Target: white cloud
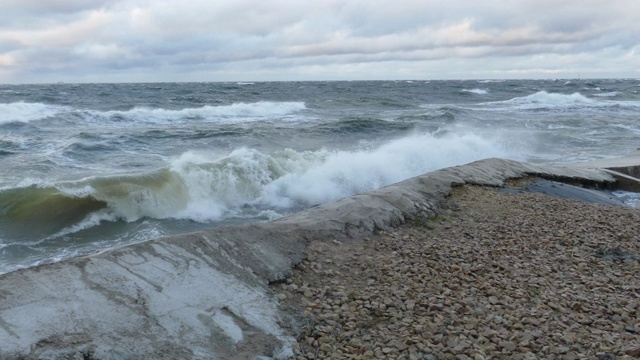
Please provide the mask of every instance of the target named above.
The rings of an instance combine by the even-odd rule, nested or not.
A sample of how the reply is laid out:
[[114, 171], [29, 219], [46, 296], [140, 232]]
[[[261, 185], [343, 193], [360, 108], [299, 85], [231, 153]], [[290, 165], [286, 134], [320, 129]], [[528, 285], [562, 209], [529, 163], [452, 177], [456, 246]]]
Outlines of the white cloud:
[[5, 67], [15, 66], [16, 64], [16, 62], [14, 58], [10, 55], [0, 55], [0, 66], [7, 66]]
[[634, 0], [605, 1], [601, 0], [486, 0], [482, 2], [421, 0], [382, 1], [344, 0], [307, 1], [291, 0], [254, 1], [250, 0], [120, 0], [24, 0], [19, 2], [0, 0], [0, 58], [1, 82], [55, 81], [63, 77], [69, 81], [111, 81], [115, 78], [131, 81], [229, 80], [231, 75], [246, 80], [308, 79], [395, 78], [420, 77], [424, 78], [507, 77], [515, 76], [544, 77], [550, 74], [572, 77], [577, 71], [583, 75], [638, 77], [640, 26], [634, 14], [640, 13], [640, 3]]

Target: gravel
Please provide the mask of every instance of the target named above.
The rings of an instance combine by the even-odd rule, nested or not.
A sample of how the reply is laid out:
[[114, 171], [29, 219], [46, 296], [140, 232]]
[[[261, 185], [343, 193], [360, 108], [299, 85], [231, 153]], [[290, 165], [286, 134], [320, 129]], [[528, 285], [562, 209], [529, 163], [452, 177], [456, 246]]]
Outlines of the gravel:
[[273, 295], [290, 314], [297, 314], [300, 331], [294, 345], [295, 359], [620, 359], [640, 357], [640, 282], [637, 275], [640, 268], [640, 211], [630, 208], [586, 203], [531, 193], [504, 193], [495, 188], [466, 185], [455, 189], [450, 199], [453, 209], [429, 220], [410, 221], [393, 232], [384, 232], [363, 240], [345, 243], [332, 240], [310, 244], [306, 258], [286, 281], [272, 285]]

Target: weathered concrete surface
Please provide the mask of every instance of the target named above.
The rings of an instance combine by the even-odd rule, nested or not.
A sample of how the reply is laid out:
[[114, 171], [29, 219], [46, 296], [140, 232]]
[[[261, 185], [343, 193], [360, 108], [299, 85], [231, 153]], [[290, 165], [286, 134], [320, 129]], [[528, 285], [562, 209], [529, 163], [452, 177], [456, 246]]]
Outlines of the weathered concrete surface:
[[90, 356], [94, 359], [225, 359], [258, 356], [287, 357], [290, 339], [283, 327], [276, 301], [267, 295], [267, 283], [285, 278], [292, 267], [302, 259], [308, 241], [337, 239], [347, 241], [381, 229], [388, 229], [414, 218], [429, 217], [441, 210], [453, 186], [468, 183], [501, 186], [506, 179], [534, 175], [550, 179], [603, 185], [612, 184], [615, 180], [611, 174], [599, 169], [537, 165], [497, 159], [489, 159], [465, 165], [436, 171], [376, 190], [317, 207], [265, 224], [225, 227], [197, 233], [164, 238], [110, 250], [88, 256], [0, 275], [0, 359], [79, 359]]
[[630, 168], [630, 175], [635, 172], [635, 174], [640, 174], [640, 148], [639, 150], [624, 156], [611, 159], [591, 161], [571, 164], [569, 166], [575, 167], [598, 168], [613, 169], [611, 170], [617, 169]]
[[640, 191], [640, 151], [636, 151], [626, 156], [612, 159], [593, 161], [572, 164], [569, 166], [580, 168], [603, 169], [616, 178], [617, 187], [623, 190], [638, 192]]

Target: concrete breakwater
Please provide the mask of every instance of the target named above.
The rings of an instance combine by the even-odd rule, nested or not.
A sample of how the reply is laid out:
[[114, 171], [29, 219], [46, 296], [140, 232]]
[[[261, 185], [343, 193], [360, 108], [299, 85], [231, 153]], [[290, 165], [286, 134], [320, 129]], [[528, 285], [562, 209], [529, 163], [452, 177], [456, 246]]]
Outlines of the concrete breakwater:
[[349, 197], [336, 202], [316, 207], [269, 223], [216, 228], [207, 231], [159, 239], [60, 262], [17, 271], [0, 276], [0, 359], [78, 358], [107, 359], [151, 358], [156, 359], [216, 359], [264, 357], [285, 358], [291, 355], [292, 332], [287, 317], [268, 292], [268, 283], [285, 279], [293, 267], [304, 258], [307, 245], [313, 241], [354, 241], [377, 230], [388, 230], [405, 222], [437, 214], [444, 206], [453, 186], [465, 184], [502, 186], [505, 180], [532, 175], [554, 180], [608, 187], [614, 186], [624, 174], [608, 171], [602, 165], [568, 166], [537, 165], [498, 159], [488, 159], [465, 165], [439, 170], [370, 192]]

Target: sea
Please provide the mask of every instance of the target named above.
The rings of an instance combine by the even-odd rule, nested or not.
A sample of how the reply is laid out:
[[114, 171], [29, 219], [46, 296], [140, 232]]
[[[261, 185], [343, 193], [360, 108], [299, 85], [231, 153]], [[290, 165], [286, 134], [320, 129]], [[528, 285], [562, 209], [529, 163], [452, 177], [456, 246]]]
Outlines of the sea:
[[[569, 163], [617, 157], [636, 151], [640, 146], [640, 79], [564, 79], [558, 80], [378, 81], [148, 83], [0, 85], [0, 273], [156, 238], [224, 225], [269, 221], [314, 206], [384, 186], [434, 170], [494, 157], [537, 163]], [[633, 205], [638, 198], [629, 193], [618, 193]]]

